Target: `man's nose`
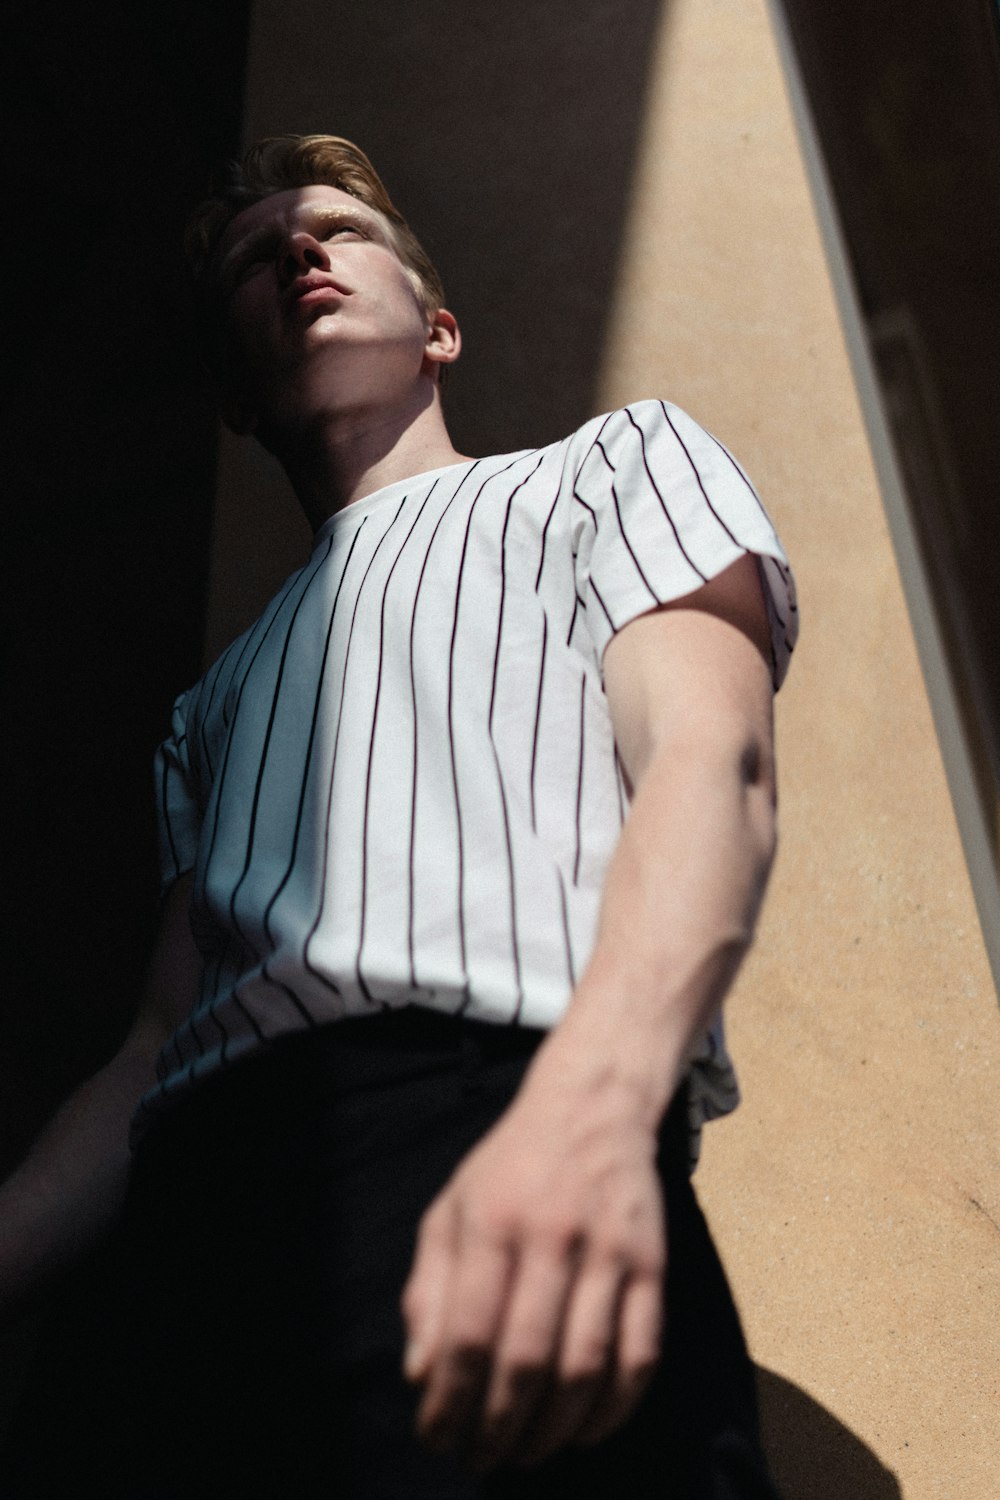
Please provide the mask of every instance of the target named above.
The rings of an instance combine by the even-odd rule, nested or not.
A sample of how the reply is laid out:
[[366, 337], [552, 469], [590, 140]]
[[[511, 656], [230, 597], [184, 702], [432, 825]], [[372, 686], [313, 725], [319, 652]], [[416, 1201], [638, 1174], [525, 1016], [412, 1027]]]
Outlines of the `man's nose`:
[[282, 285], [287, 285], [297, 277], [313, 269], [328, 269], [330, 262], [324, 247], [316, 238], [303, 230], [290, 235], [280, 248], [278, 259], [278, 276]]

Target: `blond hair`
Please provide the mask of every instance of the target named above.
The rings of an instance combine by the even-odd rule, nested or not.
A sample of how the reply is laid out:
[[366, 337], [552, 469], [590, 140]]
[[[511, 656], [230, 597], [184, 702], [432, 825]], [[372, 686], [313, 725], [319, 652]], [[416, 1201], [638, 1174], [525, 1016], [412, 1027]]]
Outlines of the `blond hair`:
[[219, 244], [229, 225], [241, 212], [272, 194], [300, 187], [325, 184], [351, 195], [380, 214], [387, 223], [394, 249], [410, 276], [425, 308], [431, 316], [445, 305], [444, 289], [437, 271], [412, 230], [393, 203], [385, 187], [366, 154], [352, 142], [339, 136], [315, 134], [268, 137], [249, 149], [240, 162], [232, 164], [228, 181], [193, 212], [186, 229], [184, 245], [194, 291], [196, 316], [207, 362], [215, 368], [224, 362], [224, 344], [217, 264]]

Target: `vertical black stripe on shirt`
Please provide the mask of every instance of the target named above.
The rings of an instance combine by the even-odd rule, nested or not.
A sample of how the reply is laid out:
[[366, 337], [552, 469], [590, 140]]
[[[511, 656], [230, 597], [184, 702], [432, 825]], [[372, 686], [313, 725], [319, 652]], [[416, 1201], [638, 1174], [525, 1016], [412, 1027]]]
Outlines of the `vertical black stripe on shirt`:
[[355, 531], [339, 579], [327, 623], [321, 664], [317, 682], [302, 770], [293, 836], [285, 872], [265, 908], [263, 923], [265, 932], [272, 951], [264, 962], [262, 973], [267, 980], [287, 990], [287, 986], [281, 981], [276, 980], [267, 967], [274, 954], [275, 941], [270, 922], [273, 909], [289, 882], [294, 871], [301, 831], [309, 777], [319, 721], [320, 708], [329, 660], [329, 653], [339, 600], [345, 583], [353, 554], [359, 538], [369, 517], [365, 516]]
[[586, 616], [587, 609], [586, 602], [580, 597], [578, 593], [574, 593], [574, 603], [568, 630], [566, 636], [565, 643], [568, 648], [571, 645], [578, 614], [582, 610]]
[[579, 735], [579, 759], [575, 818], [576, 840], [573, 880], [574, 886], [578, 885], [582, 842], [581, 823], [584, 777], [585, 751], [585, 727], [586, 675], [581, 673], [581, 693]]
[[777, 570], [786, 590], [788, 607], [791, 615], [796, 615], [798, 611], [797, 604], [793, 596], [793, 582], [790, 568], [778, 558], [772, 557], [768, 559]]
[[463, 998], [459, 1007], [460, 1014], [465, 1010], [471, 998], [469, 982], [465, 916], [465, 853], [454, 727], [454, 667], [462, 584], [472, 522], [476, 506], [491, 478], [499, 478], [499, 474], [489, 476], [483, 482], [469, 506], [455, 586], [454, 609], [449, 654], [447, 701], [448, 741], [456, 814], [458, 869], [458, 900], [457, 904], [459, 931], [460, 954], [463, 973]]
[[360, 920], [355, 967], [356, 980], [366, 1000], [370, 1003], [376, 1002], [362, 974], [362, 959], [366, 930], [368, 858], [368, 838], [372, 774], [377, 726], [381, 694], [384, 651], [385, 618], [388, 593], [394, 571], [440, 480], [440, 475], [434, 481], [424, 497], [388, 571], [384, 582], [379, 621], [378, 662], [366, 774], [362, 834], [361, 863]]
[[511, 512], [516, 495], [537, 472], [543, 461], [540, 457], [535, 467], [514, 489], [508, 498], [500, 541], [500, 597], [488, 719], [488, 727], [501, 801], [508, 870], [510, 902], [511, 947], [513, 958], [517, 993], [513, 1021], [519, 1018], [523, 1004], [523, 986], [517, 920], [517, 904], [515, 872], [508, 805], [503, 774], [493, 730], [495, 705], [503, 627], [506, 592], [506, 541]]
[[565, 643], [567, 647], [571, 644], [572, 637], [575, 625], [578, 609], [582, 606], [582, 602], [576, 593], [574, 596], [574, 603], [569, 625], [566, 635]]
[[605, 430], [617, 413], [613, 412], [606, 415], [588, 449], [578, 467], [572, 485], [572, 492], [576, 495], [577, 488], [584, 469], [603, 435]]
[[[181, 1049], [179, 1040], [183, 1030], [184, 1022], [172, 1034], [162, 1048], [157, 1059], [156, 1068], [157, 1079], [162, 1085], [171, 1072], [171, 1067], [167, 1059], [172, 1048], [176, 1063], [174, 1071], [185, 1075], [198, 1059], [189, 1058]], [[225, 1027], [209, 1006], [205, 1013], [212, 1021], [220, 1033], [220, 1060], [224, 1062], [229, 1037]], [[191, 1020], [196, 1012], [204, 1006], [206, 993], [206, 967], [203, 963], [200, 980], [199, 995], [192, 1012]]]
[[330, 766], [326, 808], [323, 824], [323, 853], [319, 884], [319, 902], [316, 915], [303, 943], [303, 964], [312, 976], [335, 994], [340, 994], [332, 979], [310, 961], [309, 949], [321, 923], [327, 895], [327, 873], [329, 862], [330, 827], [336, 766], [355, 626], [362, 593], [380, 551], [398, 520], [406, 500], [404, 496], [393, 517], [376, 544], [359, 584], [354, 603], [345, 651], [338, 713]]
[[594, 445], [601, 455], [606, 466], [614, 476], [617, 472], [616, 467], [611, 461], [609, 457], [602, 441], [597, 437]]
[[[228, 998], [231, 1004], [237, 1009], [256, 1036], [259, 1043], [263, 1045], [267, 1040], [263, 1031], [252, 1013], [243, 1002], [238, 993], [236, 984], [230, 990]], [[228, 1044], [232, 1039], [232, 1035], [227, 1035], [222, 1044], [219, 1057], [220, 1065], [224, 1067], [228, 1064]], [[212, 1001], [212, 1018], [217, 1020], [214, 1010], [216, 1001]]]
[[226, 1028], [210, 1004], [205, 1013], [213, 1023], [220, 1034], [220, 1056], [224, 1055], [230, 1038]]
[[642, 568], [638, 558], [630, 543], [625, 529], [616, 487], [613, 479], [610, 488], [619, 530], [622, 539], [638, 575], [647, 591], [654, 605], [660, 602], [659, 597], [647, 578]]
[[685, 560], [703, 583], [708, 581], [706, 576], [696, 565], [684, 547], [675, 523], [668, 507], [650, 469], [645, 450], [645, 434], [626, 406], [625, 413], [638, 436], [643, 464], [651, 487], [656, 495], [673, 534], [678, 549]]
[[546, 657], [548, 633], [548, 618], [544, 615], [542, 642], [539, 665], [537, 694], [533, 729], [529, 792], [532, 829], [533, 833], [537, 833], [536, 800], [536, 774]]
[[[229, 713], [229, 697], [236, 680], [240, 678], [239, 695], [242, 691], [242, 684], [250, 667], [239, 678], [244, 658], [259, 632], [263, 642], [294, 586], [301, 576], [301, 569], [288, 579], [276, 598], [265, 612], [243, 636], [233, 643], [225, 655], [235, 654], [236, 658], [222, 694], [219, 715], [223, 729], [228, 730], [230, 726]], [[214, 683], [207, 710], [202, 718], [203, 731], [208, 729], [217, 684]], [[215, 773], [211, 763], [207, 739], [203, 739], [210, 782], [214, 778]], [[259, 643], [251, 660], [251, 667], [260, 648]], [[216, 681], [221, 681], [221, 671]], [[234, 649], [240, 645], [238, 653]]]
[[745, 486], [761, 515], [770, 527], [770, 519], [752, 483], [743, 468], [725, 446], [711, 433], [705, 429], [701, 429], [710, 440], [716, 445], [733, 468]]
[[664, 403], [661, 400], [660, 405], [665, 419], [676, 441], [683, 451], [710, 513], [731, 541], [745, 553], [747, 549], [738, 540], [716, 509], [711, 500], [706, 489], [699, 469], [689, 449], [682, 438], [679, 430], [671, 419]]
[[791, 589], [789, 573], [787, 569], [783, 567], [779, 560], [769, 556], [758, 556], [762, 569], [764, 563], [771, 563], [776, 567], [783, 584], [785, 593], [784, 597], [789, 609], [789, 619], [783, 616], [771, 587], [765, 583], [766, 591], [773, 607], [775, 616], [782, 629], [786, 646], [790, 652], [793, 648], [791, 642], [788, 638], [791, 616], [798, 614], [797, 606], [791, 596]]
[[598, 519], [596, 513], [593, 509], [574, 488], [573, 495], [574, 500], [582, 506], [589, 514], [594, 525], [595, 533], [598, 525]]
[[[203, 900], [209, 872], [216, 845], [222, 803], [231, 752], [235, 736], [235, 729], [244, 693], [254, 665], [270, 633], [280, 616], [282, 607], [289, 596], [290, 590], [286, 590], [279, 604], [270, 615], [267, 625], [260, 633], [260, 637], [240, 680], [236, 695], [236, 700], [232, 723], [229, 727], [223, 759], [218, 775], [214, 812], [206, 856], [203, 863], [199, 899]], [[255, 632], [251, 631], [248, 635], [246, 644], [240, 655], [241, 660]], [[302, 575], [297, 573], [294, 578], [299, 579]]]
[[[200, 1057], [204, 1055], [207, 1050], [196, 1027], [194, 1013], [186, 1017], [177, 1029], [175, 1035], [178, 1054], [184, 1057], [185, 1066], [189, 1066]], [[194, 1050], [194, 1057], [191, 1050], [192, 1043]]]
[[768, 643], [772, 688], [777, 691], [779, 679], [778, 656], [776, 644], [776, 634], [780, 628], [787, 650], [789, 646], [788, 637], [779, 611], [776, 606], [771, 588], [765, 576], [760, 557], [756, 558], [759, 582], [764, 601], [768, 627]]
[[[220, 1066], [228, 1064], [228, 1046], [234, 1034], [229, 1032], [217, 1014], [216, 1007], [223, 998], [228, 999], [242, 1016], [247, 1025], [261, 1043], [266, 1040], [263, 1030], [236, 993], [236, 978], [223, 996], [219, 993], [222, 987], [222, 978], [230, 951], [236, 940], [227, 932], [221, 952], [216, 960], [214, 981], [209, 983], [207, 977], [207, 963], [203, 968], [203, 981], [198, 1009], [215, 1024], [222, 1037], [219, 1054]], [[238, 975], [239, 965], [235, 964], [230, 967]]]
[[[293, 586], [301, 581], [305, 575], [305, 570], [300, 570], [288, 582], [272, 610], [268, 611], [248, 634], [230, 681], [230, 687], [235, 683], [237, 672], [251, 642], [266, 617], [266, 626], [260, 630], [259, 639], [239, 681], [233, 715], [226, 739], [225, 750], [218, 776], [214, 812], [206, 856], [203, 862], [199, 862], [200, 879], [196, 879], [195, 905], [206, 906], [206, 889], [217, 840], [222, 802], [239, 713], [245, 691], [255, 662], [292, 592]], [[232, 933], [224, 933], [222, 946], [215, 963], [215, 978], [212, 988], [215, 999], [213, 1005], [221, 998], [218, 994], [222, 970], [233, 942]], [[237, 1008], [244, 1009], [237, 999]], [[225, 702], [222, 713], [225, 719]], [[245, 941], [240, 933], [241, 942]]]
[[539, 564], [535, 582], [535, 593], [539, 591], [546, 554], [546, 547], [548, 530], [558, 504], [560, 491], [557, 486], [556, 493], [542, 529], [541, 535]]
[[[211, 960], [211, 978], [207, 984], [207, 991], [210, 996], [218, 996], [221, 984], [221, 979], [233, 941], [230, 935], [221, 929], [217, 929], [221, 934], [221, 943], [216, 942], [214, 955]], [[207, 980], [210, 972], [209, 960], [206, 956], [204, 963], [204, 970]]]
[[610, 629], [613, 635], [617, 629], [602, 596], [596, 585], [592, 577], [588, 579], [589, 586], [600, 606], [607, 620]]
[[765, 558], [762, 562], [768, 561], [773, 563], [777, 570], [784, 586], [784, 597], [788, 607], [788, 619], [783, 617], [775, 599], [773, 591], [768, 587], [768, 594], [774, 604], [776, 616], [782, 625], [785, 644], [790, 654], [794, 647], [793, 641], [789, 637], [789, 628], [792, 623], [793, 617], [798, 617], [798, 607], [794, 595], [794, 589], [790, 569], [779, 560], [774, 558]]
[[[224, 1066], [228, 1063], [228, 1044], [238, 1033], [229, 1033], [218, 1017], [217, 1007], [224, 1002], [229, 1002], [242, 1017], [247, 1026], [262, 1043], [265, 1039], [262, 1029], [236, 992], [239, 975], [239, 962], [229, 963], [229, 956], [233, 948], [239, 946], [239, 951], [244, 951], [232, 934], [226, 932], [224, 936], [223, 944], [214, 966], [214, 979], [204, 987], [206, 1012], [224, 1035], [220, 1050], [220, 1064]], [[228, 987], [223, 989], [223, 977], [229, 969]]]
[[557, 866], [556, 871], [558, 879], [562, 925], [569, 986], [571, 991], [575, 988], [577, 982], [568, 916], [568, 908], [564, 877], [561, 867]]
[[[199, 1033], [194, 1030], [194, 1022], [207, 1019], [203, 1016], [191, 1017], [192, 1023], [192, 1032], [198, 1043], [198, 1055], [190, 1058], [184, 1071], [193, 1083], [200, 1075], [198, 1071], [211, 1073], [216, 1065], [225, 1066], [227, 1061], [226, 1050], [229, 1038], [225, 1036], [219, 1048], [217, 1063], [213, 1062], [209, 1055], [209, 1049], [202, 1044]], [[207, 1068], [200, 1068], [205, 1061], [207, 1056], [209, 1059]]]
[[[179, 1027], [173, 1034], [170, 1040], [169, 1046], [172, 1046], [176, 1062], [176, 1069], [183, 1072], [187, 1066], [189, 1059], [181, 1050], [178, 1037]], [[166, 1047], [163, 1052], [166, 1053]]]
[[[742, 481], [769, 528], [773, 529], [765, 508], [748, 476], [736, 459], [722, 443], [710, 433], [706, 431], [706, 435], [719, 449]], [[789, 622], [782, 614], [772, 589], [768, 585], [767, 590], [769, 605], [781, 627], [786, 650], [790, 653], [794, 647], [789, 638]], [[797, 607], [791, 596], [790, 579], [790, 570], [778, 558], [768, 557], [767, 560], [773, 563], [777, 568], [785, 586], [785, 598], [791, 614], [797, 614]], [[777, 685], [777, 656], [772, 638], [772, 674], [775, 685]]]
[[[216, 691], [231, 657], [238, 659], [241, 653], [236, 650], [240, 640], [232, 642], [203, 680], [198, 692], [196, 701], [191, 704], [189, 712], [190, 719], [199, 725], [199, 735], [204, 763], [205, 777], [205, 784], [210, 786], [214, 773], [214, 769], [208, 737], [208, 726]], [[203, 712], [201, 705], [207, 688], [208, 700]]]
[[[333, 544], [332, 532], [328, 539], [325, 551], [310, 575], [296, 602], [289, 621], [281, 651], [253, 792], [247, 831], [247, 843], [243, 869], [230, 894], [229, 908], [231, 925], [259, 962], [262, 954], [240, 922], [236, 909], [239, 893], [245, 882], [252, 863], [261, 794], [292, 637], [297, 619], [311, 587], [324, 568]], [[312, 1025], [314, 1017], [289, 990], [289, 997], [304, 1019]]]
[[622, 827], [625, 825], [626, 817], [625, 774], [616, 741], [613, 746], [614, 763], [616, 786], [618, 797], [620, 822]]
[[418, 728], [418, 698], [416, 687], [414, 644], [417, 610], [432, 547], [445, 517], [468, 479], [470, 479], [481, 461], [477, 460], [462, 478], [445, 504], [428, 540], [414, 593], [409, 635], [409, 658], [413, 735], [410, 824], [408, 858], [408, 914], [407, 937], [411, 988], [416, 989], [418, 984], [416, 976], [414, 931], [415, 915], [415, 863], [419, 733]]
[[165, 750], [161, 752], [162, 760], [162, 768], [160, 794], [162, 823], [166, 833], [174, 872], [172, 879], [177, 880], [181, 874], [180, 861], [172, 829], [168, 793], [168, 784], [171, 768], [168, 754]]
[[[263, 627], [265, 634], [269, 633], [274, 619], [283, 607], [286, 601], [302, 578], [304, 570], [300, 569], [291, 575], [279, 593], [247, 633], [243, 648], [235, 665], [222, 700], [221, 709], [221, 717], [224, 727], [229, 728], [229, 698], [231, 689], [238, 676], [244, 655], [249, 647], [255, 634]], [[254, 663], [252, 659], [246, 670], [248, 673]], [[242, 678], [238, 694], [242, 692]], [[236, 710], [239, 704], [239, 696], [237, 696]]]

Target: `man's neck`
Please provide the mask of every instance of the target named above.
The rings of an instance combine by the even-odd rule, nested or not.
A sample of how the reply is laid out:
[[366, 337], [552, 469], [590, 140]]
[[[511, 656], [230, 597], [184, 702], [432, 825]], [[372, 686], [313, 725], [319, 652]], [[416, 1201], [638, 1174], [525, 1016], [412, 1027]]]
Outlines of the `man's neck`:
[[325, 414], [306, 429], [300, 429], [288, 441], [276, 440], [272, 447], [284, 466], [309, 523], [316, 531], [330, 516], [387, 485], [441, 467], [466, 461], [451, 443], [443, 418], [437, 391], [431, 400], [414, 400], [404, 411], [366, 408]]

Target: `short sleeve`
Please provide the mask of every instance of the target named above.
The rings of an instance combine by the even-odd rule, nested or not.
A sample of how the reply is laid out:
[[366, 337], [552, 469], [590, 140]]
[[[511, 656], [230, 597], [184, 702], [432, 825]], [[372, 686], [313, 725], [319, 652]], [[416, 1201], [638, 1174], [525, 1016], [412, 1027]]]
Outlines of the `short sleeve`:
[[778, 536], [748, 477], [725, 447], [680, 409], [662, 401], [644, 401], [614, 412], [581, 430], [584, 452], [579, 455], [573, 498], [585, 519], [577, 556], [577, 581], [599, 660], [612, 636], [631, 620], [653, 608], [692, 593], [747, 552], [757, 557], [771, 624], [773, 681], [776, 688], [783, 681], [799, 627], [794, 582]]
[[154, 763], [161, 880], [161, 887], [164, 891], [195, 864], [201, 825], [201, 813], [195, 790], [189, 753], [187, 715], [190, 693], [184, 693], [174, 703], [170, 735], [157, 750]]

